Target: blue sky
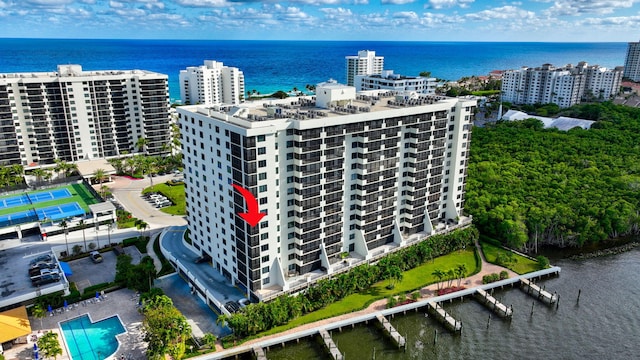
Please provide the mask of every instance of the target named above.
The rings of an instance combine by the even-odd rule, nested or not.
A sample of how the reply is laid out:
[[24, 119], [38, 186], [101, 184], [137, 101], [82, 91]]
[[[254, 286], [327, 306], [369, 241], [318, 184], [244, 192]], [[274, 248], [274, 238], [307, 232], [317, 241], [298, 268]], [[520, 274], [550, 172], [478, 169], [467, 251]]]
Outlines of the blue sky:
[[288, 1], [226, 0], [0, 0], [0, 37], [166, 39], [223, 39], [346, 40], [439, 41], [531, 41], [554, 42], [626, 42], [640, 40], [640, 0], [564, 0], [508, 1], [468, 0], [294, 0]]

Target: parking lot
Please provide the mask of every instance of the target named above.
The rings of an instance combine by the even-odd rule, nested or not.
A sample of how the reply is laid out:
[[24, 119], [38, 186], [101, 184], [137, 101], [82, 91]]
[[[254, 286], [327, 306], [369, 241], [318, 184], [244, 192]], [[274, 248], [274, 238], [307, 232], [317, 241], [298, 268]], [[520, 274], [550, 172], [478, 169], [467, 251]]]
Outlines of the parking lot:
[[141, 196], [146, 201], [153, 206], [157, 208], [161, 208], [174, 205], [173, 204], [171, 200], [170, 200], [165, 196], [161, 194], [157, 193], [148, 193]]
[[[84, 288], [94, 285], [114, 281], [115, 277], [116, 260], [118, 259], [113, 251], [101, 252], [103, 260], [101, 263], [95, 263], [88, 257], [75, 260], [68, 262], [73, 274], [68, 277], [68, 281], [75, 282], [79, 291], [82, 292]], [[132, 264], [138, 264], [143, 256], [135, 246], [129, 246], [124, 248], [126, 254], [132, 256]]]

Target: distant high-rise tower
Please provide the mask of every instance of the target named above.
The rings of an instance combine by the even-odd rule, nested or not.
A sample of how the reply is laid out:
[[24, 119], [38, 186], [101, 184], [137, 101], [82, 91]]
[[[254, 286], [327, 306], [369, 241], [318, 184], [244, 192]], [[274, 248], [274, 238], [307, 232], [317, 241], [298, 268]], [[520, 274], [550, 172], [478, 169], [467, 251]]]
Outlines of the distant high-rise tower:
[[357, 56], [346, 56], [346, 64], [347, 86], [354, 86], [355, 76], [358, 75], [370, 75], [381, 74], [384, 67], [384, 57], [375, 55], [375, 51], [363, 50], [359, 51]]
[[180, 70], [179, 77], [182, 104], [197, 104], [210, 105], [229, 104], [234, 105], [243, 102], [244, 98], [244, 74], [238, 68], [225, 66], [220, 62], [209, 60], [205, 60], [203, 66], [189, 67], [185, 70]]
[[624, 77], [636, 82], [640, 82], [640, 42], [628, 42], [628, 48], [624, 68]]
[[[167, 146], [170, 139], [170, 110], [167, 75], [143, 70], [114, 70], [86, 71], [79, 65], [59, 65], [56, 72], [0, 73], [0, 152], [0, 166], [13, 165], [43, 165], [54, 164], [56, 160], [71, 161], [101, 158], [142, 151], [150, 155], [168, 154]], [[141, 149], [137, 144], [143, 137], [146, 143]]]

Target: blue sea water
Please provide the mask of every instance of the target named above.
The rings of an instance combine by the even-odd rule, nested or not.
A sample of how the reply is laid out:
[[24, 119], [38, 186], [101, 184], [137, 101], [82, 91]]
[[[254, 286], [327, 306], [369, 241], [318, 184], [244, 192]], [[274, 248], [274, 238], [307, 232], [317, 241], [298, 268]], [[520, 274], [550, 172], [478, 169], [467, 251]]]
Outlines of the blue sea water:
[[182, 69], [203, 64], [203, 60], [215, 60], [240, 69], [244, 72], [246, 89], [266, 93], [278, 90], [304, 89], [306, 84], [316, 84], [331, 78], [345, 82], [345, 55], [356, 55], [359, 50], [375, 50], [377, 55], [385, 56], [385, 68], [404, 75], [417, 75], [422, 71], [430, 71], [434, 77], [455, 81], [463, 76], [484, 75], [495, 69], [512, 69], [524, 66], [538, 66], [549, 63], [559, 66], [582, 61], [611, 68], [624, 64], [627, 43], [563, 43], [415, 42], [329, 41], [233, 41], [211, 40], [108, 40], [64, 39], [0, 39], [0, 73], [40, 71], [55, 71], [58, 64], [80, 64], [85, 70], [119, 70], [142, 69], [168, 74], [171, 100], [179, 99], [178, 73]]

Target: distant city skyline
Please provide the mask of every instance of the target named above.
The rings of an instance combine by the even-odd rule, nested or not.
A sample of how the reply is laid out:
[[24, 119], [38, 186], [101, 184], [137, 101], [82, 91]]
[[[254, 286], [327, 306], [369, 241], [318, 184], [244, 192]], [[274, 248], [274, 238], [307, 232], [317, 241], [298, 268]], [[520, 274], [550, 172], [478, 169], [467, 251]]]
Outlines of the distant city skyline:
[[245, 0], [40, 0], [0, 0], [0, 38], [80, 38], [147, 39], [342, 40], [422, 41], [611, 42], [639, 41], [640, 33], [632, 30], [640, 28], [640, 0], [575, 0], [499, 1], [475, 0], [294, 0], [286, 2]]

